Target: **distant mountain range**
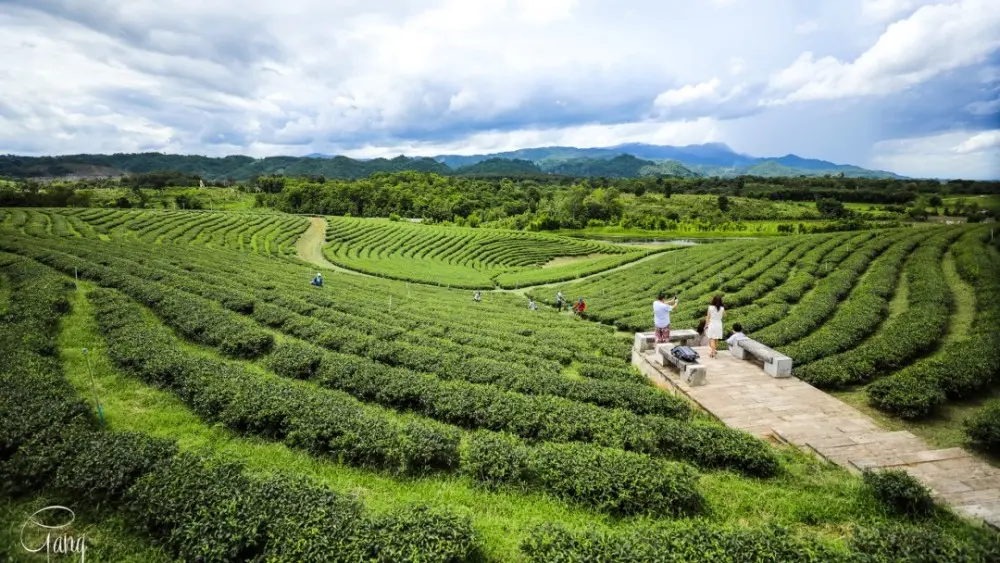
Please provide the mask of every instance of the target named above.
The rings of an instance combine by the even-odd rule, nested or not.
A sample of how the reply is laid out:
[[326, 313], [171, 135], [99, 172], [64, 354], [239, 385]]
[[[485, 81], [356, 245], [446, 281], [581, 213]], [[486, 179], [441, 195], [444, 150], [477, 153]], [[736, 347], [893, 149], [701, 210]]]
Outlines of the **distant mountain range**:
[[245, 180], [256, 175], [282, 174], [292, 176], [306, 175], [348, 179], [365, 177], [380, 172], [422, 171], [450, 175], [485, 176], [532, 176], [555, 175], [594, 177], [640, 177], [649, 176], [696, 177], [752, 175], [764, 177], [778, 177], [840, 175], [863, 178], [903, 178], [893, 173], [789, 155], [763, 158], [736, 153], [725, 144], [713, 143], [678, 147], [632, 143], [602, 148], [544, 147], [473, 156], [443, 155], [434, 157], [357, 159], [315, 153], [302, 157], [270, 157], [259, 159], [243, 156], [216, 158], [193, 155], [173, 155], [157, 153], [117, 154], [111, 155], [89, 154], [44, 157], [0, 156], [0, 177], [28, 178], [35, 177], [83, 177], [110, 176], [166, 170], [197, 174], [208, 180], [228, 179]]
[[[902, 178], [888, 171], [870, 170], [851, 165], [836, 164], [825, 160], [803, 158], [793, 154], [777, 157], [754, 157], [737, 153], [724, 143], [677, 146], [652, 145], [639, 143], [631, 143], [602, 148], [550, 147], [532, 148], [506, 152], [470, 156], [454, 155], [441, 155], [433, 158], [457, 170], [490, 159], [516, 159], [534, 162], [543, 172], [564, 173], [569, 170], [581, 170], [606, 168], [619, 169], [596, 163], [599, 161], [617, 161], [631, 173], [614, 175], [633, 176], [664, 174], [730, 177], [740, 175], [779, 176], [815, 176], [843, 174], [847, 177]], [[621, 160], [622, 155], [632, 157], [632, 161]], [[584, 175], [605, 175], [601, 174], [579, 174]]]

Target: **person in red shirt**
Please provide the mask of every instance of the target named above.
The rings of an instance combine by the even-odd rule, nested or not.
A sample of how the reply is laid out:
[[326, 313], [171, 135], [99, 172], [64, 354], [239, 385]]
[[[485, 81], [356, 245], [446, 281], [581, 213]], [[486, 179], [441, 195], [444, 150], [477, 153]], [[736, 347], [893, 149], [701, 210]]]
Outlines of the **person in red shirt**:
[[583, 314], [585, 310], [586, 305], [582, 297], [578, 301], [573, 308], [574, 312], [578, 314]]

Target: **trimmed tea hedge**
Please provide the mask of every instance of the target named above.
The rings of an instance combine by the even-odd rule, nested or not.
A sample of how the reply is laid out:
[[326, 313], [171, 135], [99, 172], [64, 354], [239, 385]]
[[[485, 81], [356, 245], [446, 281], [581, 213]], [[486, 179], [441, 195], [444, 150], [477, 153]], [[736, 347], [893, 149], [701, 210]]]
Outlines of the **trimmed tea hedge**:
[[522, 545], [522, 550], [528, 561], [540, 563], [564, 563], [584, 561], [626, 563], [745, 563], [755, 562], [792, 563], [821, 563], [845, 561], [842, 555], [825, 546], [821, 541], [815, 538], [797, 536], [785, 528], [775, 526], [759, 528], [722, 528], [703, 522], [693, 522], [685, 525], [672, 526], [670, 530], [642, 529], [631, 532], [572, 532], [559, 525], [547, 524], [536, 528]]
[[927, 516], [935, 507], [929, 490], [914, 477], [902, 470], [887, 470], [875, 471], [869, 470], [864, 472], [863, 479], [866, 491], [885, 506], [889, 512], [896, 514], [916, 517]]
[[564, 444], [544, 443], [536, 447], [527, 446], [517, 438], [508, 434], [479, 431], [471, 434], [463, 445], [461, 471], [488, 485], [523, 485], [536, 486], [568, 500], [587, 503], [598, 510], [618, 515], [648, 514], [653, 515], [680, 515], [697, 513], [703, 509], [705, 501], [696, 488], [697, 475], [692, 468], [683, 464], [659, 460], [645, 455], [580, 444]]
[[995, 454], [1000, 453], [1000, 399], [994, 399], [976, 411], [973, 416], [966, 420], [964, 424], [964, 431], [973, 444], [980, 448]]
[[974, 290], [976, 301], [975, 315], [968, 334], [962, 339], [949, 343], [931, 356], [923, 359], [873, 384], [869, 394], [876, 406], [905, 418], [920, 418], [933, 414], [950, 398], [967, 398], [996, 381], [1000, 371], [1000, 287], [1000, 256], [984, 244], [982, 231], [972, 231], [961, 238], [952, 248], [958, 273]]
[[625, 563], [644, 563], [653, 561], [665, 563], [975, 563], [990, 563], [1000, 560], [1000, 541], [995, 533], [987, 531], [970, 533], [966, 537], [951, 535], [932, 527], [903, 525], [880, 525], [855, 528], [845, 550], [835, 550], [818, 536], [795, 534], [780, 526], [754, 528], [738, 527], [719, 527], [703, 522], [695, 521], [665, 529], [640, 529], [630, 532], [572, 532], [559, 525], [547, 524], [536, 528], [522, 545], [521, 551], [529, 561], [540, 563], [565, 563], [585, 561]]
[[192, 355], [178, 349], [169, 330], [145, 320], [144, 311], [114, 290], [98, 289], [88, 295], [95, 308], [95, 317], [108, 343], [108, 355], [117, 366], [149, 383], [166, 386], [176, 393], [197, 413], [208, 420], [222, 422], [234, 430], [282, 440], [354, 465], [417, 473], [426, 471], [454, 469], [457, 465], [458, 431], [430, 421], [400, 420], [378, 409], [365, 406], [343, 393], [324, 391], [252, 373], [240, 365]]
[[833, 387], [867, 382], [877, 375], [895, 371], [910, 363], [915, 356], [931, 351], [946, 329], [952, 302], [951, 293], [941, 267], [941, 259], [949, 244], [963, 232], [957, 229], [948, 229], [935, 234], [918, 247], [904, 265], [904, 270], [909, 286], [909, 305], [906, 310], [883, 324], [877, 332], [858, 346], [847, 352], [826, 357], [802, 367], [797, 372], [798, 377], [815, 385], [823, 387]]
[[7, 495], [28, 495], [43, 490], [58, 502], [73, 506], [83, 505], [100, 512], [118, 511], [130, 527], [144, 532], [178, 559], [211, 562], [320, 562], [334, 559], [358, 561], [481, 561], [478, 541], [468, 518], [419, 506], [403, 507], [388, 515], [367, 516], [356, 501], [303, 481], [281, 477], [249, 478], [239, 465], [177, 452], [176, 444], [140, 434], [96, 430], [93, 418], [62, 374], [60, 361], [39, 352], [53, 353], [52, 339], [61, 313], [68, 311], [65, 291], [72, 286], [52, 270], [29, 260], [0, 253], [0, 270], [12, 284], [10, 303], [0, 323], [0, 352], [6, 360], [0, 366], [0, 492]]

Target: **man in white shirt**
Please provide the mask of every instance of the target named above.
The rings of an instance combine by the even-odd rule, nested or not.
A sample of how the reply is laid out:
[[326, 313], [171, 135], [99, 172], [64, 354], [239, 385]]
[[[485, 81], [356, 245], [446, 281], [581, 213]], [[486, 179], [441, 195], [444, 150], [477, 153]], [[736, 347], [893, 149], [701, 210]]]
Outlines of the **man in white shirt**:
[[670, 333], [670, 314], [677, 306], [678, 301], [676, 296], [670, 301], [666, 301], [666, 294], [661, 291], [653, 305], [654, 322], [656, 343], [665, 343], [669, 341]]

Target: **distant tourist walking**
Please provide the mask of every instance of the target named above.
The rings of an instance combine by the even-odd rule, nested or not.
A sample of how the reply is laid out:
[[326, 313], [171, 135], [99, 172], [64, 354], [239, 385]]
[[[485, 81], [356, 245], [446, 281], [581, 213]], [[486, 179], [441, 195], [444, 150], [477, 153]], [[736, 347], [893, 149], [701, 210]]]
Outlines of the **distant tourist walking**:
[[533, 299], [529, 298], [529, 302], [528, 306], [529, 310], [533, 311], [537, 311], [537, 306]]
[[707, 324], [707, 334], [711, 350], [710, 357], [716, 357], [717, 353], [717, 342], [723, 338], [723, 318], [725, 310], [723, 303], [723, 299], [721, 295], [716, 295], [712, 300], [705, 317]]
[[562, 312], [563, 308], [565, 304], [565, 299], [562, 292], [558, 291], [556, 297], [556, 304], [558, 312]]
[[474, 294], [473, 300], [476, 302], [481, 302], [481, 292], [477, 290]]
[[678, 301], [676, 296], [671, 300], [667, 302], [665, 292], [661, 291], [653, 304], [653, 309], [655, 333], [655, 339], [657, 343], [665, 343], [669, 341], [670, 335], [670, 314], [677, 306]]
[[311, 285], [319, 287], [323, 287], [323, 283], [322, 274], [318, 272], [311, 282]]

